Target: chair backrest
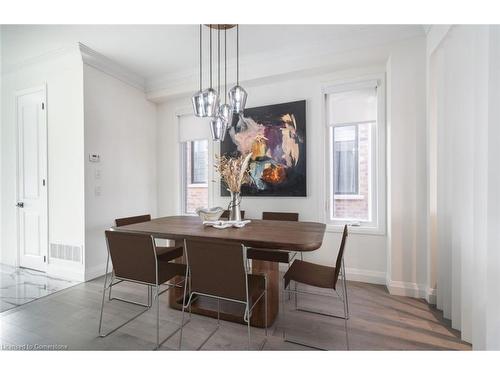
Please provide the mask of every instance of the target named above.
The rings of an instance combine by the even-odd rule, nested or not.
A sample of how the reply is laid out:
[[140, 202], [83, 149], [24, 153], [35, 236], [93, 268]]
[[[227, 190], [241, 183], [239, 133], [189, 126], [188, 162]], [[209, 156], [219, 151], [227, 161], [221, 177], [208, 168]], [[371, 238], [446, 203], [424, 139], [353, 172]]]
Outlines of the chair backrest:
[[244, 259], [243, 248], [240, 244], [234, 243], [216, 242], [186, 239], [184, 247], [191, 278], [191, 292], [200, 293], [241, 301], [247, 301], [246, 271]]
[[118, 278], [128, 279], [152, 284], [156, 284], [156, 257], [153, 238], [149, 235], [136, 233], [130, 233], [108, 230], [105, 232], [109, 254], [113, 264], [114, 275]]
[[262, 215], [262, 219], [265, 220], [288, 221], [298, 221], [299, 215], [298, 213], [278, 212], [263, 212]]
[[334, 289], [336, 288], [336, 284], [338, 280], [340, 271], [342, 265], [342, 261], [344, 253], [345, 246], [348, 233], [347, 225], [345, 225], [344, 228], [341, 242], [339, 250], [336, 261], [334, 275], [334, 284], [333, 282]]
[[151, 215], [147, 214], [148, 215], [142, 215], [130, 217], [127, 217], [115, 219], [115, 225], [118, 227], [133, 224], [150, 221], [151, 219]]
[[[229, 210], [225, 210], [222, 214], [220, 218], [223, 219], [229, 219], [229, 214], [230, 214]], [[243, 210], [241, 210], [241, 216], [242, 220], [244, 219], [245, 215], [245, 211]]]

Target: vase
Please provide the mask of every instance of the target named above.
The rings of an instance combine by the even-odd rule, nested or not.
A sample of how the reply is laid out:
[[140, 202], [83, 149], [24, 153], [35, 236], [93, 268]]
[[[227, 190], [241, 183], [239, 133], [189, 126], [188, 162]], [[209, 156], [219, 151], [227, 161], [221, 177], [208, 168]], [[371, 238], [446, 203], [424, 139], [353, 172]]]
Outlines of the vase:
[[240, 192], [230, 192], [230, 194], [231, 200], [228, 207], [229, 213], [229, 220], [232, 221], [240, 221], [242, 220], [241, 215], [240, 205], [241, 199]]

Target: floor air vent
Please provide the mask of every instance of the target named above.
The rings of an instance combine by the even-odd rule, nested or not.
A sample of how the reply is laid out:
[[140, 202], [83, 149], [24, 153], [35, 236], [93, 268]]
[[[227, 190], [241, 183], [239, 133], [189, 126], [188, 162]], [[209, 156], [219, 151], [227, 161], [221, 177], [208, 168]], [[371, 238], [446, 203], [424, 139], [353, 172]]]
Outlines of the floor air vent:
[[56, 244], [52, 243], [50, 246], [50, 257], [52, 258], [81, 263], [82, 259], [82, 251], [80, 246], [65, 245], [61, 244]]

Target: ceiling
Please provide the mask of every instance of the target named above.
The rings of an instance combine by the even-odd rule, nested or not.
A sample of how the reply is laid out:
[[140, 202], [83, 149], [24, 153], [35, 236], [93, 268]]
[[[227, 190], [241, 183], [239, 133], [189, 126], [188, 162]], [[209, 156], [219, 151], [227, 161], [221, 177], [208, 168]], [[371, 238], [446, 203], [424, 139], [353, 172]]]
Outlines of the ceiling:
[[[25, 60], [80, 42], [147, 80], [158, 77], [172, 75], [184, 71], [195, 71], [198, 65], [198, 25], [3, 25], [2, 30], [2, 66], [6, 70]], [[282, 50], [287, 53], [303, 53], [314, 46], [318, 49], [325, 47], [335, 52], [376, 44], [381, 44], [424, 34], [424, 27], [420, 25], [240, 25], [240, 56], [243, 62], [249, 55], [275, 56]], [[235, 29], [228, 31], [228, 56], [234, 55], [235, 45]], [[208, 40], [208, 31], [205, 31], [205, 40]]]

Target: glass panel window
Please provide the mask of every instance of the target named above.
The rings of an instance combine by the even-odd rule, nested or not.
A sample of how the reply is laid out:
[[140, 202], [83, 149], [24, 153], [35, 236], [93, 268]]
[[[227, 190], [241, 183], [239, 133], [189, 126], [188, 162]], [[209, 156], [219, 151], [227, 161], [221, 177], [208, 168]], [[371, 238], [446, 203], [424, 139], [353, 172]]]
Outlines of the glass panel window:
[[208, 140], [202, 140], [200, 141], [190, 141], [191, 157], [192, 162], [191, 165], [191, 183], [194, 184], [207, 183], [207, 179], [208, 171], [207, 167], [208, 151]]
[[333, 157], [335, 180], [335, 194], [358, 194], [358, 140], [357, 133], [358, 135], [357, 125], [353, 125], [349, 126], [345, 126], [335, 127], [333, 131]]
[[183, 152], [184, 166], [183, 171], [184, 187], [184, 213], [195, 213], [196, 208], [201, 207], [208, 207], [208, 165], [208, 140], [197, 140], [195, 141], [188, 141], [183, 143]]
[[369, 226], [376, 226], [377, 190], [376, 177], [376, 153], [377, 115], [377, 88], [365, 88], [334, 92], [326, 94], [326, 102], [328, 110], [329, 145], [328, 147], [330, 172], [329, 185], [329, 221], [342, 223], [349, 222], [356, 222]]

